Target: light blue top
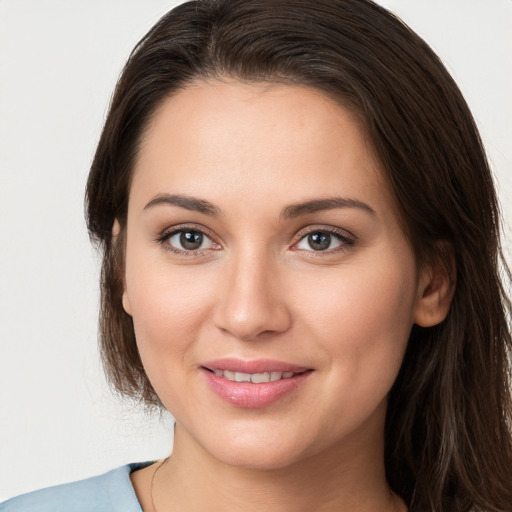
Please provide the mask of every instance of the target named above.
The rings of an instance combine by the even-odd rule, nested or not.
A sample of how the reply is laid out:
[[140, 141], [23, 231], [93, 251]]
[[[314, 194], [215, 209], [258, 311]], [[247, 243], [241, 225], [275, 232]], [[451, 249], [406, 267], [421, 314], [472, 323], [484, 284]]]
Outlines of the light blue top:
[[0, 512], [143, 512], [130, 480], [130, 473], [147, 466], [152, 462], [142, 463], [129, 464], [110, 471], [102, 475], [71, 483], [50, 487], [19, 496], [0, 504]]

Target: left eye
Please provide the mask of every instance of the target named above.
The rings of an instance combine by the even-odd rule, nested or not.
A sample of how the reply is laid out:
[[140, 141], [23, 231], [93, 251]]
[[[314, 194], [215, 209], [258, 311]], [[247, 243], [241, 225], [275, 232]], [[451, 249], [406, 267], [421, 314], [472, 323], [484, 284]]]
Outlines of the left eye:
[[214, 244], [210, 238], [202, 232], [194, 230], [180, 230], [182, 231], [177, 231], [171, 234], [167, 237], [167, 243], [175, 249], [186, 251], [192, 251], [213, 248]]
[[341, 236], [331, 233], [323, 231], [315, 231], [317, 232], [312, 232], [302, 238], [299, 242], [296, 247], [301, 250], [325, 251], [334, 249], [342, 245], [344, 241]]

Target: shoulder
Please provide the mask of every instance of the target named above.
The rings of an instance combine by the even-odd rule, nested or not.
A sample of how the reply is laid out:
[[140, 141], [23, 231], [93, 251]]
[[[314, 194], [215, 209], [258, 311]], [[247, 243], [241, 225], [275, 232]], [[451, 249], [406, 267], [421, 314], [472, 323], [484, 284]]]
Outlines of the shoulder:
[[50, 487], [19, 496], [0, 504], [0, 512], [142, 512], [141, 508], [130, 480], [130, 473], [149, 464], [141, 463], [139, 464], [129, 464], [110, 471], [102, 475], [71, 483]]

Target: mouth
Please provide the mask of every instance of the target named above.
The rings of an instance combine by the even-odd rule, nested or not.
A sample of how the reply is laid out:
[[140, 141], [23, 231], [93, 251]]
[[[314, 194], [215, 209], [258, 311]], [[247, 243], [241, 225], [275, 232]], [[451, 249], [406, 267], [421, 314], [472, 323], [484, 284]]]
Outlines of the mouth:
[[246, 408], [263, 408], [297, 391], [312, 373], [313, 369], [282, 362], [270, 360], [245, 361], [234, 359], [223, 359], [205, 363], [200, 367], [210, 389], [225, 402], [237, 407]]
[[306, 372], [310, 370], [305, 370], [298, 372], [287, 371], [281, 372], [277, 371], [273, 371], [257, 373], [249, 373], [218, 369], [213, 370], [205, 367], [204, 368], [214, 374], [215, 376], [223, 378], [233, 382], [246, 383], [257, 383], [255, 384], [279, 381], [283, 379], [289, 379]]

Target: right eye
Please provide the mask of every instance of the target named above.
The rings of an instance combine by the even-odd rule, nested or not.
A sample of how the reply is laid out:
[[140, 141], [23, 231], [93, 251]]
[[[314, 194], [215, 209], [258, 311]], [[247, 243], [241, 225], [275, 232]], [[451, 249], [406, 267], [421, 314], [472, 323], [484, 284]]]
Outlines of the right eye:
[[220, 246], [211, 240], [211, 238], [201, 231], [193, 229], [180, 229], [166, 234], [160, 238], [161, 243], [166, 246], [167, 249], [181, 254], [186, 253], [193, 253], [204, 250], [213, 249], [218, 249]]

